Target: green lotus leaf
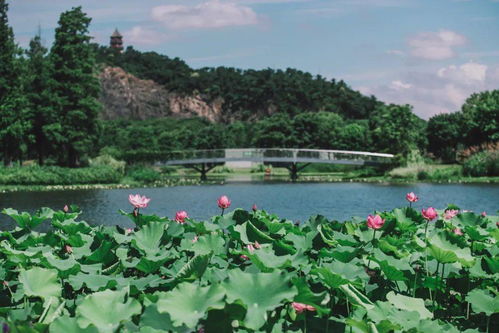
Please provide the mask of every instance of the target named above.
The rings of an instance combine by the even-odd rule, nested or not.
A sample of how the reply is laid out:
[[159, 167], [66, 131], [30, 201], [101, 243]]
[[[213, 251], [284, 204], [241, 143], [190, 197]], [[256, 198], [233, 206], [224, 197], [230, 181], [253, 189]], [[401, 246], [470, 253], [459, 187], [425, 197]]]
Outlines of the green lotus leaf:
[[216, 233], [209, 233], [211, 234], [200, 236], [197, 241], [198, 242], [193, 243], [191, 250], [197, 255], [204, 255], [212, 253], [216, 255], [222, 254], [226, 252], [225, 245], [225, 241], [222, 236]]
[[161, 239], [165, 230], [165, 222], [150, 222], [145, 225], [138, 231], [134, 233], [132, 240], [132, 244], [138, 249], [143, 251], [146, 255], [152, 253], [152, 254], [157, 253], [160, 245]]
[[326, 307], [322, 307], [321, 303], [324, 299], [327, 292], [325, 291], [318, 293], [314, 293], [310, 288], [307, 282], [304, 278], [294, 278], [292, 281], [293, 285], [297, 288], [298, 294], [294, 297], [294, 301], [297, 302], [309, 305], [312, 305], [316, 309], [318, 314], [322, 316], [329, 313], [331, 311]]
[[452, 263], [458, 261], [465, 266], [470, 267], [474, 264], [474, 259], [471, 255], [471, 252], [469, 248], [462, 249], [456, 245], [455, 245], [444, 239], [444, 234], [440, 233], [433, 236], [429, 241], [430, 245], [429, 250], [431, 255], [439, 262], [444, 264], [447, 263]]
[[419, 298], [415, 298], [393, 293], [395, 292], [389, 292], [386, 296], [388, 302], [392, 304], [395, 308], [408, 311], [416, 311], [419, 315], [421, 319], [429, 319], [433, 318], [433, 314], [426, 308], [424, 304], [424, 300]]
[[175, 277], [176, 281], [187, 280], [195, 280], [201, 278], [209, 264], [211, 256], [211, 253], [203, 255], [197, 255], [190, 259], [188, 263], [179, 270]]
[[[159, 313], [156, 304], [152, 304], [147, 306], [144, 312], [141, 317], [140, 325], [141, 329], [140, 332], [163, 332], [167, 331], [172, 332], [193, 332], [184, 325], [179, 327], [174, 326], [171, 319], [170, 315], [167, 313]], [[143, 328], [150, 328], [154, 331], [145, 330]]]
[[33, 296], [40, 297], [46, 299], [50, 297], [59, 297], [61, 294], [61, 284], [59, 283], [56, 270], [35, 267], [28, 270], [21, 269], [19, 275], [19, 280], [22, 284], [24, 289], [24, 293], [28, 296]]
[[208, 287], [200, 287], [194, 284], [184, 282], [180, 284], [170, 292], [160, 293], [157, 302], [157, 308], [160, 313], [168, 313], [174, 325], [179, 326], [185, 325], [190, 328], [195, 328], [198, 322], [207, 315], [207, 311], [211, 309], [222, 309], [226, 303], [223, 302], [224, 294], [224, 289], [219, 285], [212, 285]]
[[3, 213], [14, 219], [18, 226], [22, 228], [31, 229], [37, 226], [46, 220], [52, 218], [53, 212], [51, 209], [44, 207], [34, 215], [30, 215], [28, 212], [24, 212], [20, 213], [17, 210], [9, 208], [2, 210], [2, 214]]
[[482, 222], [479, 216], [472, 212], [466, 212], [458, 214], [456, 217], [454, 217], [453, 223], [454, 221], [457, 223], [464, 226], [475, 226], [481, 223]]
[[115, 286], [116, 282], [112, 283], [117, 279], [115, 277], [99, 274], [85, 274], [80, 272], [79, 274], [69, 276], [67, 280], [73, 289], [77, 290], [81, 289], [84, 285], [88, 288], [93, 291], [97, 291], [108, 286]]
[[125, 297], [128, 292], [127, 288], [117, 291], [106, 290], [94, 293], [85, 297], [81, 303], [77, 306], [76, 311], [78, 325], [83, 328], [87, 328], [91, 324], [98, 328], [102, 332], [114, 332], [123, 321], [130, 320], [132, 316], [141, 313], [142, 308], [139, 302], [133, 298], [129, 298], [125, 302]]
[[365, 309], [368, 310], [372, 309], [374, 305], [373, 304], [367, 297], [351, 284], [350, 283], [346, 284], [343, 284], [338, 288], [342, 291], [352, 304], [354, 304], [360, 306]]
[[53, 333], [97, 333], [99, 332], [95, 326], [91, 325], [86, 328], [81, 328], [78, 324], [76, 318], [67, 316], [58, 317], [58, 318], [54, 320], [50, 326], [50, 332]]
[[466, 301], [470, 303], [474, 312], [479, 313], [484, 312], [488, 316], [499, 312], [499, 297], [495, 296], [491, 296], [487, 291], [480, 289], [475, 289], [467, 294]]
[[278, 272], [266, 273], [246, 273], [238, 269], [229, 272], [229, 276], [227, 281], [223, 285], [226, 290], [229, 303], [239, 300], [246, 305], [247, 311], [244, 322], [244, 326], [251, 329], [258, 330], [267, 321], [267, 311], [275, 310], [275, 308], [283, 305], [298, 294], [296, 287], [290, 285], [290, 277]]
[[104, 240], [97, 249], [90, 254], [84, 261], [85, 264], [92, 264], [99, 263], [103, 264], [108, 265], [114, 262], [117, 258], [112, 250], [115, 246], [114, 243], [107, 240]]

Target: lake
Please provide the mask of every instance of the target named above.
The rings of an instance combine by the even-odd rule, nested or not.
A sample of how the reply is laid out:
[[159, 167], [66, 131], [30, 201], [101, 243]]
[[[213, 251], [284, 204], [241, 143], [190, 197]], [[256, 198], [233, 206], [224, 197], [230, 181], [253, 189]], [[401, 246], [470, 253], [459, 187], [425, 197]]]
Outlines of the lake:
[[[183, 186], [162, 188], [117, 189], [103, 190], [81, 190], [38, 192], [17, 192], [0, 194], [0, 209], [10, 207], [22, 211], [33, 211], [44, 206], [59, 210], [66, 204], [75, 204], [81, 207], [83, 211], [82, 218], [91, 224], [132, 226], [130, 221], [118, 213], [119, 208], [128, 211], [132, 210], [128, 200], [128, 193], [140, 193], [153, 199], [143, 213], [152, 213], [173, 218], [177, 210], [186, 210], [193, 219], [206, 219], [220, 213], [216, 203], [218, 197], [225, 194], [232, 200], [232, 208], [244, 208], [249, 210], [254, 203], [260, 208], [295, 221], [305, 221], [312, 215], [321, 214], [331, 219], [346, 220], [353, 216], [359, 216], [363, 218], [375, 210], [390, 210], [396, 207], [406, 206], [405, 193], [413, 191], [421, 198], [414, 206], [418, 210], [431, 205], [439, 209], [445, 208], [447, 204], [453, 203], [464, 209], [495, 214], [499, 208], [499, 184], [405, 184], [339, 183], [233, 183], [222, 185]], [[13, 228], [13, 220], [0, 213], [0, 229]]]

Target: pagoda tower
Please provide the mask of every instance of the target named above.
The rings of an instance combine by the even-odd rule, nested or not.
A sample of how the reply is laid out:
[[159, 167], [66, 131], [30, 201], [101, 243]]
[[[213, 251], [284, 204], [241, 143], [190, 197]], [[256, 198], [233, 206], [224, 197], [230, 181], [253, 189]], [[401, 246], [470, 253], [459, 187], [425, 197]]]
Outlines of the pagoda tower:
[[110, 39], [110, 47], [117, 50], [122, 51], [123, 49], [123, 37], [118, 30], [119, 29], [115, 29], [115, 30], [111, 36]]

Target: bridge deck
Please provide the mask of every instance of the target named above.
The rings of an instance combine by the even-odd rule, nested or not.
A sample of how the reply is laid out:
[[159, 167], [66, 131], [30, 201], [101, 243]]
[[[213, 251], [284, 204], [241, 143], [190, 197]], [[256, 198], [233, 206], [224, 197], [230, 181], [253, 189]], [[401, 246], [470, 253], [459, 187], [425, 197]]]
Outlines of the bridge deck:
[[158, 165], [179, 165], [202, 164], [216, 164], [235, 161], [245, 161], [261, 163], [313, 163], [344, 164], [357, 165], [385, 163], [395, 155], [390, 154], [353, 151], [330, 150], [310, 149], [289, 149], [271, 148], [267, 149], [261, 148], [246, 148], [244, 149], [229, 149], [207, 150], [180, 151], [168, 153], [167, 159], [155, 163]]

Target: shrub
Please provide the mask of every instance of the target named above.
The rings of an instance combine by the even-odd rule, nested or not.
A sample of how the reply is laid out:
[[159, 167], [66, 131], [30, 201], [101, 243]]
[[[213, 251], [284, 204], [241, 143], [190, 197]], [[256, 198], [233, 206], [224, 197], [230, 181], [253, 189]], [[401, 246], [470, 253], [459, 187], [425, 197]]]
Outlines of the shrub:
[[79, 168], [69, 168], [50, 166], [50, 167], [31, 166], [29, 167], [22, 167], [0, 168], [0, 184], [11, 185], [61, 185], [84, 184], [111, 183], [118, 183], [121, 178], [121, 174], [116, 170], [108, 166], [102, 166]]
[[126, 165], [126, 161], [121, 161], [116, 159], [112, 156], [107, 154], [102, 154], [104, 155], [100, 155], [93, 159], [89, 159], [89, 164], [91, 167], [104, 166], [108, 166], [116, 170], [122, 174], [124, 174]]
[[136, 181], [147, 183], [152, 183], [161, 179], [161, 174], [157, 171], [152, 168], [144, 167], [134, 167], [129, 171], [128, 175]]
[[474, 154], [470, 157], [464, 162], [463, 166], [463, 170], [465, 175], [478, 177], [481, 176], [499, 176], [499, 151], [485, 151]]

